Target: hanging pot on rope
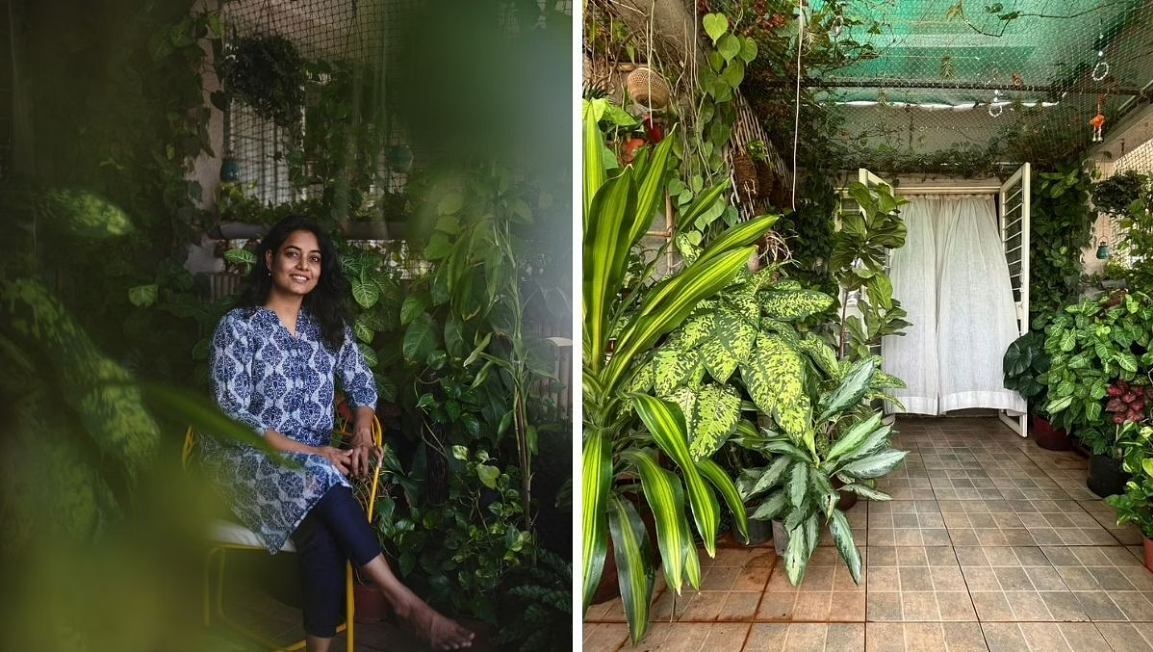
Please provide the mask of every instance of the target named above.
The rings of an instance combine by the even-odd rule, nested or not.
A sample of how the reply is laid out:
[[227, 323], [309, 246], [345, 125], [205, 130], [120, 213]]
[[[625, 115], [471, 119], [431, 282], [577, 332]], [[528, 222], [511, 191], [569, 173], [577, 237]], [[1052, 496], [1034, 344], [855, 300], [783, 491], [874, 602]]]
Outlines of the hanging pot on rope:
[[670, 99], [671, 92], [667, 81], [659, 74], [644, 65], [632, 71], [627, 77], [627, 89], [630, 97], [636, 102], [653, 110], [661, 110], [667, 107]]

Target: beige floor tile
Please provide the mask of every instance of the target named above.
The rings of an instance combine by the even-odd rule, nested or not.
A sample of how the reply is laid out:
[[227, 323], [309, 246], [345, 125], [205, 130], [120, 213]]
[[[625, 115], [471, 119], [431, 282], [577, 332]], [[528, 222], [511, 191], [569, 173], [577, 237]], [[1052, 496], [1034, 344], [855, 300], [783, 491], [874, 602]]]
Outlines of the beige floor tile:
[[789, 624], [763, 624], [759, 623], [752, 626], [743, 649], [748, 652], [781, 652], [784, 648]]
[[587, 652], [615, 652], [628, 641], [628, 628], [626, 624], [606, 623], [590, 624], [584, 624], [582, 651]]
[[866, 624], [865, 642], [866, 646], [866, 652], [905, 652], [904, 637], [904, 625], [900, 623], [875, 623], [871, 622]]
[[946, 652], [987, 652], [987, 647], [980, 623], [975, 622], [949, 622], [941, 624], [946, 641]]
[[825, 643], [825, 652], [860, 652], [865, 649], [865, 625], [860, 623], [852, 624], [833, 624], [829, 625]]
[[1148, 652], [1153, 649], [1135, 625], [1128, 623], [1098, 623], [1096, 627], [1113, 652]]

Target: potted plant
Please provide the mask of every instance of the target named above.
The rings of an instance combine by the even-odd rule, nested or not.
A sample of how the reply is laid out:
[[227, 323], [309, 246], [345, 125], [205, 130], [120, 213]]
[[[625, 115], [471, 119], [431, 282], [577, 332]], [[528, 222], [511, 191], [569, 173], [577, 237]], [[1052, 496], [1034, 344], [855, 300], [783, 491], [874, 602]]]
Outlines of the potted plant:
[[1134, 432], [1138, 431], [1137, 424], [1147, 420], [1148, 403], [1153, 397], [1153, 388], [1132, 385], [1121, 380], [1109, 387], [1108, 393], [1109, 399], [1104, 411], [1112, 415], [1114, 426], [1114, 436], [1107, 447], [1098, 447], [1090, 458], [1087, 487], [1097, 495], [1103, 498], [1122, 493], [1130, 475], [1123, 469], [1123, 456], [1127, 448], [1131, 448]]
[[1004, 386], [1008, 389], [1018, 392], [1027, 403], [1033, 427], [1033, 439], [1038, 446], [1047, 450], [1062, 451], [1071, 449], [1071, 441], [1067, 431], [1063, 429], [1054, 428], [1045, 416], [1044, 409], [1039, 403], [1046, 390], [1045, 380], [1050, 366], [1050, 357], [1044, 350], [1044, 334], [1036, 332], [1031, 332], [1020, 337], [1009, 346], [1003, 359]]
[[1120, 292], [1067, 306], [1056, 314], [1047, 328], [1044, 350], [1050, 357], [1050, 368], [1043, 382], [1047, 387], [1045, 411], [1049, 414], [1055, 426], [1066, 429], [1097, 454], [1106, 454], [1114, 439], [1114, 415], [1105, 411], [1111, 387], [1123, 380], [1130, 387], [1153, 368], [1153, 357], [1149, 350], [1153, 328], [1153, 303], [1146, 294], [1138, 292]]
[[750, 520], [774, 520], [774, 544], [783, 555], [789, 580], [795, 587], [802, 581], [808, 561], [817, 545], [823, 527], [829, 527], [835, 545], [855, 582], [860, 581], [861, 563], [847, 518], [836, 508], [839, 498], [832, 480], [842, 481], [844, 490], [878, 501], [891, 500], [890, 496], [876, 489], [876, 480], [898, 467], [908, 453], [889, 447], [893, 428], [882, 424], [882, 413], [862, 407], [862, 400], [868, 394], [877, 372], [877, 358], [867, 358], [847, 367], [839, 386], [821, 395], [816, 403], [821, 409], [802, 440], [766, 430], [764, 437], [742, 436], [744, 444], [771, 457], [772, 461], [767, 467], [746, 470], [738, 480], [737, 486], [745, 502], [769, 494], [750, 515]]
[[[609, 175], [605, 168], [604, 143], [599, 124], [609, 106], [604, 99], [584, 102], [584, 182], [583, 319], [584, 434], [582, 464], [583, 605], [586, 609], [602, 577], [611, 534], [623, 605], [633, 642], [640, 640], [647, 628], [656, 568], [651, 542], [632, 497], [647, 503], [654, 516], [656, 541], [667, 586], [679, 593], [685, 584], [700, 587], [701, 568], [689, 515], [709, 555], [714, 554], [720, 515], [719, 500], [724, 501], [744, 531], [745, 511], [732, 480], [710, 457], [693, 457], [681, 407], [634, 390], [637, 362], [665, 335], [680, 325], [699, 304], [720, 292], [744, 269], [756, 248], [750, 245], [772, 225], [773, 218], [758, 218], [723, 232], [698, 258], [654, 285], [648, 275], [629, 272], [646, 268], [635, 249], [650, 224], [667, 181], [669, 157], [677, 137], [671, 133], [650, 151], [643, 146], [634, 163]], [[724, 189], [723, 185], [682, 210], [681, 217], [690, 221], [703, 214]]]
[[1126, 483], [1123, 493], [1106, 498], [1106, 502], [1116, 509], [1118, 525], [1132, 523], [1140, 529], [1143, 536], [1144, 558], [1146, 568], [1153, 572], [1153, 489], [1153, 460], [1150, 456], [1151, 437], [1153, 437], [1153, 426], [1133, 426], [1128, 430], [1124, 445], [1124, 470], [1132, 475]]

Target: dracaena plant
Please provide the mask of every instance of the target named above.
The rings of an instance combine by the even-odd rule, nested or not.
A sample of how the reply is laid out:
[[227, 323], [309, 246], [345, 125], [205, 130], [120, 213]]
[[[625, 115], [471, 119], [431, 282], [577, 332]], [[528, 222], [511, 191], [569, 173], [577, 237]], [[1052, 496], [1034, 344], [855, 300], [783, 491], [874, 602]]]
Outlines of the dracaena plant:
[[[744, 508], [731, 478], [711, 459], [692, 457], [684, 417], [677, 406], [654, 397], [629, 391], [639, 361], [661, 338], [680, 325], [700, 304], [729, 285], [756, 250], [751, 244], [769, 227], [770, 219], [751, 220], [721, 234], [694, 261], [656, 283], [643, 276], [629, 275], [630, 262], [638, 258], [634, 250], [663, 202], [669, 156], [677, 134], [671, 134], [654, 148], [642, 147], [634, 162], [609, 178], [604, 167], [604, 142], [598, 123], [607, 104], [600, 100], [584, 103], [583, 342], [584, 429], [582, 530], [583, 534], [583, 592], [585, 609], [600, 582], [611, 532], [624, 608], [633, 641], [639, 640], [647, 628], [655, 571], [651, 545], [637, 504], [652, 511], [666, 584], [679, 593], [685, 583], [699, 589], [701, 574], [690, 518], [708, 553], [713, 555], [720, 516], [718, 493], [742, 529], [747, 528]], [[681, 219], [692, 219], [715, 201], [706, 197], [682, 211]]]
[[890, 496], [876, 489], [876, 480], [899, 467], [908, 452], [890, 448], [891, 428], [881, 424], [882, 413], [863, 406], [862, 402], [877, 381], [878, 358], [872, 357], [852, 363], [843, 362], [838, 384], [823, 392], [814, 403], [821, 411], [807, 424], [817, 440], [812, 449], [800, 446], [788, 435], [766, 430], [764, 437], [746, 436], [741, 438], [744, 445], [760, 452], [771, 460], [767, 466], [744, 470], [736, 483], [741, 496], [746, 502], [761, 500], [748, 518], [781, 521], [788, 536], [785, 566], [790, 583], [799, 585], [825, 526], [828, 530], [855, 583], [860, 581], [861, 561], [847, 518], [836, 507], [839, 492], [832, 486], [834, 477], [842, 483], [841, 491], [849, 491], [875, 501], [888, 501]]
[[866, 358], [886, 335], [902, 335], [909, 324], [905, 319], [907, 314], [893, 294], [892, 282], [886, 271], [890, 252], [904, 245], [908, 233], [898, 210], [908, 200], [894, 196], [890, 187], [883, 184], [871, 188], [858, 181], [849, 185], [849, 193], [860, 209], [842, 212], [840, 226], [834, 235], [830, 266], [838, 283], [848, 294], [860, 292], [857, 304], [862, 316], [847, 315], [847, 300], [842, 306], [840, 350], [854, 360]]

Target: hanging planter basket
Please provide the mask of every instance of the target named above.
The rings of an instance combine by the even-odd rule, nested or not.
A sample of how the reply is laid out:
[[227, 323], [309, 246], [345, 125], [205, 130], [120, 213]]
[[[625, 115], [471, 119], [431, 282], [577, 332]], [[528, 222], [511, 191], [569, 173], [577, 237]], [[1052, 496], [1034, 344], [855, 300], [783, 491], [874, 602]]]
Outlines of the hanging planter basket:
[[742, 153], [734, 156], [733, 163], [735, 186], [742, 200], [750, 202], [760, 196], [757, 167], [750, 155]]
[[261, 119], [270, 120], [283, 129], [299, 125], [304, 104], [306, 79], [305, 62], [292, 42], [281, 35], [239, 37], [231, 45], [226, 56], [218, 65], [218, 70], [225, 92], [252, 109]]
[[759, 194], [759, 198], [766, 198], [771, 196], [777, 182], [776, 174], [767, 160], [754, 160]]
[[641, 66], [632, 71], [627, 77], [627, 87], [629, 95], [635, 102], [648, 107], [652, 110], [662, 110], [668, 106], [670, 100], [671, 92], [667, 81], [659, 74], [647, 67]]

